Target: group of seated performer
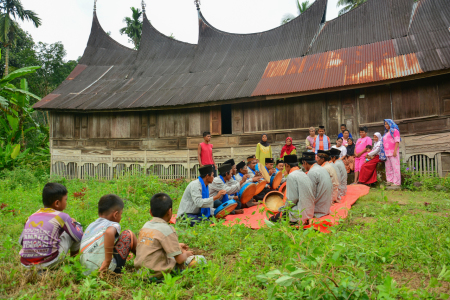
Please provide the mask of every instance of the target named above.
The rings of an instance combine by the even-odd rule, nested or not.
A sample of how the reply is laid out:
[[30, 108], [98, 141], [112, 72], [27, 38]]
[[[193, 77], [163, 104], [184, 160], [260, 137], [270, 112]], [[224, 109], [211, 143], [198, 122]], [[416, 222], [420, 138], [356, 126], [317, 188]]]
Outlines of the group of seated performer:
[[[347, 189], [347, 174], [345, 166], [340, 157], [341, 150], [332, 147], [329, 151], [317, 149], [317, 155], [313, 152], [303, 152], [300, 162], [296, 155], [286, 155], [283, 162], [277, 161], [277, 165], [274, 169], [274, 161], [270, 158], [265, 159], [265, 167], [268, 174], [273, 177], [278, 172], [284, 172], [283, 180], [286, 184], [286, 196], [287, 200], [284, 206], [280, 208], [280, 212], [269, 219], [277, 222], [282, 216], [289, 218], [290, 222], [306, 224], [314, 217], [318, 218], [330, 214], [330, 208], [333, 203], [340, 202]], [[188, 185], [183, 195], [178, 212], [178, 220], [189, 218], [192, 226], [201, 221], [210, 219], [214, 214], [214, 210], [229, 200], [236, 200], [237, 206], [231, 214], [242, 214], [244, 208], [256, 205], [252, 201], [262, 200], [269, 190], [268, 186], [252, 200], [242, 205], [237, 195], [243, 185], [249, 182], [257, 183], [264, 179], [256, 168], [256, 157], [252, 156], [247, 158], [247, 164], [243, 161], [236, 165], [233, 159], [226, 161], [218, 170], [220, 175], [214, 179], [213, 167], [209, 165], [199, 168], [200, 177]], [[299, 169], [299, 161], [305, 171]]]

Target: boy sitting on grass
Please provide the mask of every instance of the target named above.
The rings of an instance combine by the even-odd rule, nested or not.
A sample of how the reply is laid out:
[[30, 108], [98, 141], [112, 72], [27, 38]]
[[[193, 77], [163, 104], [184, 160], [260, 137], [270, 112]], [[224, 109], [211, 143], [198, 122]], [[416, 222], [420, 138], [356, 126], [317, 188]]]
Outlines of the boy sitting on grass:
[[34, 266], [41, 268], [55, 268], [64, 261], [65, 256], [70, 251], [71, 256], [75, 256], [78, 254], [83, 233], [81, 225], [77, 223], [67, 214], [63, 212], [67, 205], [67, 196], [68, 192], [65, 186], [57, 183], [47, 183], [43, 190], [42, 196], [44, 208], [31, 215], [27, 220], [19, 241], [22, 246], [20, 253], [21, 259], [21, 264], [26, 268], [30, 268]]
[[177, 233], [173, 227], [168, 224], [172, 216], [172, 200], [169, 195], [162, 193], [158, 193], [153, 196], [150, 201], [150, 215], [154, 218], [146, 223], [139, 233], [136, 257], [133, 263], [137, 269], [144, 267], [154, 271], [154, 278], [162, 278], [164, 273], [169, 273], [172, 271], [181, 271], [186, 267], [206, 263], [206, 259], [202, 256], [198, 255], [194, 256], [193, 252], [188, 250], [188, 246], [179, 242]]
[[135, 254], [137, 241], [135, 236], [131, 230], [126, 230], [121, 233], [121, 228], [120, 223], [124, 206], [122, 199], [116, 195], [110, 194], [100, 198], [98, 205], [98, 212], [99, 218], [88, 226], [81, 242], [81, 263], [88, 269], [86, 273], [88, 274], [95, 270], [102, 272], [109, 270], [119, 274], [125, 265], [130, 251]]

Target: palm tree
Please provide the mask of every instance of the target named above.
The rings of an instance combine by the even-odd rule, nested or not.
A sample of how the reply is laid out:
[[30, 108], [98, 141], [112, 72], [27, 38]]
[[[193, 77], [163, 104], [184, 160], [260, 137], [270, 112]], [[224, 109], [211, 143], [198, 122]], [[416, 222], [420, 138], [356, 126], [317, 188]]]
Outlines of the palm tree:
[[26, 10], [24, 9], [20, 0], [0, 0], [0, 41], [5, 49], [5, 70], [4, 75], [7, 76], [9, 72], [9, 55], [10, 47], [15, 44], [16, 36], [19, 26], [16, 20], [27, 21], [31, 21], [36, 28], [41, 25], [41, 20], [36, 13], [30, 10]]
[[357, 7], [367, 1], [368, 0], [339, 0], [337, 3], [337, 7], [344, 6], [339, 12], [339, 16]]
[[[299, 0], [296, 1], [298, 11], [298, 15], [302, 14], [304, 12], [308, 9], [311, 4], [310, 5], [309, 1], [300, 2]], [[283, 16], [281, 24], [285, 24], [295, 18], [295, 16], [291, 14], [287, 14]]]
[[129, 17], [125, 17], [123, 21], [124, 22], [126, 23], [126, 27], [120, 29], [119, 31], [121, 35], [126, 34], [129, 38], [129, 42], [134, 44], [134, 48], [137, 50], [139, 47], [142, 31], [143, 22], [140, 20], [142, 15], [142, 11], [141, 11], [137, 8], [131, 7], [132, 13], [132, 18]]

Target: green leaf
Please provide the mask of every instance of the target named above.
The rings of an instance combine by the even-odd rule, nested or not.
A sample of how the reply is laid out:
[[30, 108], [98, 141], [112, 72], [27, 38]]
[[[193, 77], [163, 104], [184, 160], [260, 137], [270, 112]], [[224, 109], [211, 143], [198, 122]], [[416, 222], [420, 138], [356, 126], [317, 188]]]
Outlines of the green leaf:
[[266, 272], [266, 276], [274, 278], [272, 277], [276, 277], [282, 274], [281, 273], [278, 269], [275, 270], [273, 270], [267, 273]]
[[264, 219], [265, 224], [269, 227], [273, 227], [276, 225], [274, 224], [270, 221], [266, 219]]
[[11, 92], [16, 94], [20, 94], [24, 95], [29, 96], [38, 100], [40, 100], [42, 99], [38, 96], [34, 94], [27, 91], [21, 90], [21, 89], [6, 87], [4, 87], [3, 90]]
[[19, 144], [15, 145], [15, 146], [11, 154], [11, 158], [14, 159], [20, 154], [20, 144]]
[[37, 69], [39, 69], [42, 67], [38, 66], [30, 66], [32, 67], [27, 67], [19, 69], [13, 72], [12, 72], [0, 80], [0, 84], [4, 84], [16, 78], [24, 76], [28, 74], [35, 73]]
[[286, 276], [282, 276], [274, 282], [282, 286], [290, 286], [292, 283], [294, 279], [293, 277], [288, 276], [284, 275]]
[[290, 276], [297, 278], [300, 278], [304, 276], [304, 275], [308, 272], [302, 269], [298, 269], [290, 273]]

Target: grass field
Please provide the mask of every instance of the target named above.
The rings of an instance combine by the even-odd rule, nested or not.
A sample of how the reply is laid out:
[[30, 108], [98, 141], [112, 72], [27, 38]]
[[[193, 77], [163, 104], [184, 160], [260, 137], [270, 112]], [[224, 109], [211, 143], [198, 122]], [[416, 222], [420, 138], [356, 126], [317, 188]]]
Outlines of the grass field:
[[[374, 189], [366, 196], [358, 200], [350, 212], [349, 217], [329, 234], [323, 234], [310, 230], [296, 230], [283, 223], [255, 231], [242, 226], [227, 227], [220, 225], [211, 228], [205, 224], [192, 228], [177, 228], [180, 241], [188, 244], [196, 253], [206, 256], [209, 262], [205, 268], [188, 270], [180, 276], [167, 275], [163, 284], [156, 284], [148, 281], [148, 272], [137, 274], [134, 269], [132, 260], [127, 264], [125, 273], [119, 276], [108, 274], [83, 276], [83, 270], [76, 258], [70, 259], [58, 270], [39, 274], [20, 268], [18, 238], [28, 216], [42, 207], [40, 194], [44, 183], [39, 181], [19, 185], [20, 179], [0, 179], [0, 202], [8, 205], [0, 210], [0, 298], [21, 299], [449, 299], [450, 290], [450, 197], [448, 193], [427, 191], [417, 192], [404, 191], [392, 192]], [[169, 193], [175, 201], [175, 213], [186, 184], [182, 182], [162, 183], [155, 178], [143, 177], [130, 177], [125, 179], [103, 182], [96, 181], [60, 180], [69, 189], [68, 213], [85, 227], [97, 218], [97, 202], [102, 195], [109, 193], [117, 194], [126, 200], [121, 226], [137, 233], [149, 217], [149, 199], [154, 193], [162, 191]], [[84, 190], [84, 195], [78, 193]]]

